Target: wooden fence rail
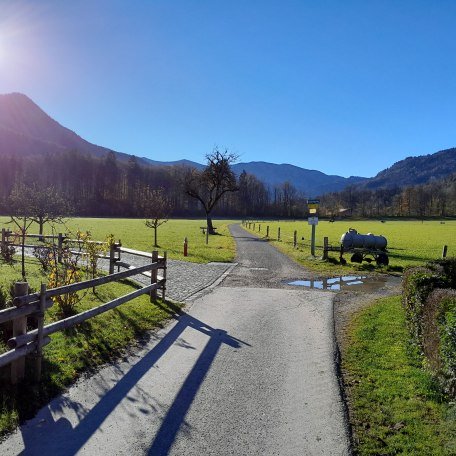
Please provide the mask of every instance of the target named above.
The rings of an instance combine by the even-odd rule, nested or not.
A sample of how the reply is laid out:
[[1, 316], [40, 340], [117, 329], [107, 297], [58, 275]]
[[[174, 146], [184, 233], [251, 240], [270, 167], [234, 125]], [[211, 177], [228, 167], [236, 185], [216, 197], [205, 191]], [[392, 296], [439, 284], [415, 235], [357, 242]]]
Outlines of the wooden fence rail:
[[[133, 267], [125, 263], [120, 265], [127, 268], [127, 270], [80, 282], [51, 289], [47, 289], [43, 283], [39, 293], [29, 293], [22, 291], [28, 289], [28, 284], [22, 282], [16, 283], [18, 291], [12, 302], [14, 306], [0, 311], [0, 324], [13, 321], [13, 336], [8, 340], [7, 344], [10, 350], [0, 355], [0, 368], [11, 363], [11, 381], [14, 385], [24, 378], [24, 368], [25, 356], [33, 353], [35, 362], [32, 368], [35, 381], [40, 379], [41, 369], [42, 348], [50, 342], [49, 335], [76, 325], [149, 292], [151, 303], [157, 298], [157, 290], [162, 289], [162, 298], [165, 299], [167, 258], [166, 254], [161, 258], [156, 250], [151, 254], [135, 251], [143, 257], [150, 258], [151, 262], [143, 266]], [[139, 289], [94, 308], [44, 326], [44, 312], [54, 304], [52, 298], [120, 280], [137, 275], [146, 273], [151, 280], [150, 284]], [[37, 317], [38, 327], [27, 332], [27, 316]], [[162, 276], [158, 276], [158, 270], [163, 270]], [[120, 249], [120, 244], [116, 244], [115, 250]], [[119, 257], [115, 259], [115, 263], [121, 262]]]

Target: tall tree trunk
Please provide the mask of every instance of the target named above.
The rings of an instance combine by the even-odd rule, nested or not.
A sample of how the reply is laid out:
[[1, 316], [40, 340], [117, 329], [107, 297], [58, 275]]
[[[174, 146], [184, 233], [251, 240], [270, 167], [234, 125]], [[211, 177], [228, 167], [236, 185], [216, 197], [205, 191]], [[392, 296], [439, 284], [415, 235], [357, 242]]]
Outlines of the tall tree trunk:
[[158, 247], [157, 242], [157, 226], [154, 226], [154, 247]]
[[207, 228], [208, 232], [210, 235], [214, 235], [216, 234], [214, 228], [213, 229], [212, 219], [209, 213], [206, 214], [207, 224]]

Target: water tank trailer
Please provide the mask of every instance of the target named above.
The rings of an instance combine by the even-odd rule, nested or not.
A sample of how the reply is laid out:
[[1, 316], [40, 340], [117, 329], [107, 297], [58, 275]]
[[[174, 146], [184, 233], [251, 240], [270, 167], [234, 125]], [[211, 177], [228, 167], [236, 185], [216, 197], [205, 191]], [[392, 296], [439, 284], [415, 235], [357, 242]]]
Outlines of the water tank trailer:
[[347, 232], [342, 235], [340, 241], [341, 245], [340, 254], [340, 260], [342, 264], [346, 264], [346, 260], [342, 258], [344, 253], [352, 253], [351, 262], [360, 263], [363, 261], [370, 262], [375, 261], [380, 266], [385, 266], [389, 264], [389, 260], [386, 249], [387, 245], [387, 240], [383, 235], [378, 236], [371, 233], [365, 235], [357, 233], [357, 230], [350, 228]]

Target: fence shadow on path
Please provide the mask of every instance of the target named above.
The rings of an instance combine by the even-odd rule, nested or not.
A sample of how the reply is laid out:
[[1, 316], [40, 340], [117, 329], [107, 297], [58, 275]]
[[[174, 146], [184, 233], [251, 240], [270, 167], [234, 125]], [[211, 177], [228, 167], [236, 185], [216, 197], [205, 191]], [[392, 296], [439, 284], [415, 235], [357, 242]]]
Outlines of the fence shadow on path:
[[179, 342], [179, 338], [187, 328], [195, 329], [208, 336], [209, 340], [194, 365], [175, 398], [161, 424], [150, 447], [149, 454], [154, 456], [167, 455], [190, 407], [220, 348], [224, 344], [234, 348], [240, 348], [248, 344], [228, 335], [226, 331], [213, 328], [201, 321], [180, 310], [178, 306], [171, 306], [171, 311], [164, 308], [177, 322], [169, 332], [119, 380], [111, 389], [107, 390], [96, 405], [91, 409], [82, 413], [80, 404], [65, 399], [54, 408], [71, 408], [76, 412], [80, 419], [77, 425], [73, 428], [69, 420], [62, 417], [55, 422], [48, 407], [46, 416], [39, 415], [44, 424], [41, 430], [39, 426], [31, 427], [25, 427], [21, 430], [24, 443], [24, 450], [19, 454], [24, 455], [40, 455], [45, 454], [74, 455], [81, 449], [120, 403], [166, 352], [172, 345]]

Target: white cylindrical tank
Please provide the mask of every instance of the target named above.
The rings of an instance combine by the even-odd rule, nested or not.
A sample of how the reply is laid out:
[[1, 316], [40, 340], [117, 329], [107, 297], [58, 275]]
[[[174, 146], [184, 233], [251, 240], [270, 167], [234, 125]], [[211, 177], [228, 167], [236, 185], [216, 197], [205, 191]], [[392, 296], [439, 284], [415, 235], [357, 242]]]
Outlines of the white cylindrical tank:
[[378, 250], [385, 250], [387, 245], [387, 240], [384, 236], [380, 235], [379, 236], [369, 233], [366, 235], [359, 234], [356, 230], [350, 228], [347, 232], [342, 235], [340, 241], [344, 249], [361, 248], [373, 249]]

